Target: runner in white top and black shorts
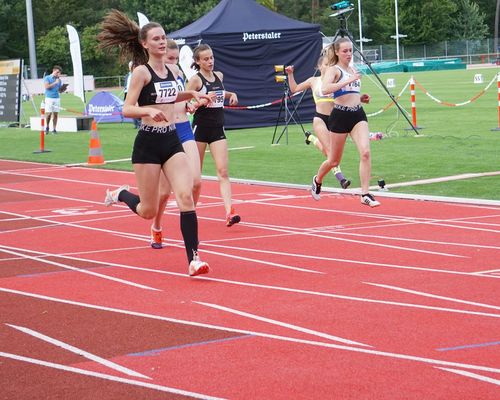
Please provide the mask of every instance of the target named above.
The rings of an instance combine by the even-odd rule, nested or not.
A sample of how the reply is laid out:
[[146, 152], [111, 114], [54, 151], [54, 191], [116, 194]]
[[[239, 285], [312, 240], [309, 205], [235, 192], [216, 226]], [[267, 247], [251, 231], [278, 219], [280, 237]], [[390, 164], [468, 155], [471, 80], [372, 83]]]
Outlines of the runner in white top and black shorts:
[[326, 70], [322, 82], [322, 94], [334, 93], [335, 104], [328, 120], [328, 128], [331, 133], [330, 140], [330, 149], [327, 160], [322, 163], [317, 173], [312, 180], [311, 194], [315, 200], [319, 200], [323, 178], [330, 170], [340, 164], [347, 136], [349, 134], [356, 146], [360, 157], [360, 163], [359, 170], [361, 186], [361, 203], [373, 207], [381, 205], [369, 192], [369, 184], [371, 172], [371, 158], [368, 123], [366, 115], [360, 102], [369, 102], [369, 95], [360, 95], [361, 75], [351, 67], [353, 47], [351, 41], [347, 38], [339, 38], [333, 45], [333, 50], [330, 54], [329, 66]]

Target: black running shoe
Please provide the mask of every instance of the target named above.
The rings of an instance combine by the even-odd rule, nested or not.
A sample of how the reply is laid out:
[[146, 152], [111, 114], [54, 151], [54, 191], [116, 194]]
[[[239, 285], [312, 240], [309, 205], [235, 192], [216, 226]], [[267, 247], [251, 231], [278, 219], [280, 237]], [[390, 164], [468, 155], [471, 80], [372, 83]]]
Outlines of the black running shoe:
[[343, 189], [347, 189], [350, 186], [351, 182], [350, 180], [346, 179], [342, 179], [340, 183], [340, 184]]

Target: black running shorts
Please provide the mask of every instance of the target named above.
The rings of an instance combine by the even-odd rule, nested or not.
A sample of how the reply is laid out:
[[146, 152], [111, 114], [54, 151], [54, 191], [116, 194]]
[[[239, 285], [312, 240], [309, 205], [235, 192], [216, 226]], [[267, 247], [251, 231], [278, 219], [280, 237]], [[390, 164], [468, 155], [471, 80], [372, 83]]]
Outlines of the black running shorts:
[[224, 128], [223, 126], [217, 127], [211, 127], [195, 125], [194, 124], [193, 129], [195, 140], [198, 142], [210, 144], [216, 141], [226, 139]]
[[183, 152], [183, 148], [177, 135], [175, 126], [167, 127], [155, 127], [144, 125], [142, 125], [135, 139], [132, 155], [132, 164], [158, 164], [162, 165], [175, 154], [179, 152]]
[[356, 110], [343, 110], [338, 108], [334, 108], [331, 113], [328, 120], [328, 128], [330, 132], [343, 134], [346, 133], [350, 133], [353, 129], [355, 125], [361, 121], [367, 121], [366, 115], [362, 107], [360, 107]]

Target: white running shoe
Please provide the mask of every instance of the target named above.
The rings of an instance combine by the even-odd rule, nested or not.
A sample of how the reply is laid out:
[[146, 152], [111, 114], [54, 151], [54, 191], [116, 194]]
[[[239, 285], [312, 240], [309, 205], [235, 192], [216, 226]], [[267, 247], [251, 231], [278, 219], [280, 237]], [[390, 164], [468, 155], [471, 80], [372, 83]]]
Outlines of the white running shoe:
[[380, 205], [380, 202], [376, 200], [375, 200], [374, 196], [369, 193], [368, 194], [362, 195], [361, 198], [361, 203], [367, 205], [371, 207], [376, 207]]
[[317, 201], [319, 201], [321, 197], [320, 195], [321, 189], [322, 184], [321, 184], [316, 181], [317, 175], [315, 175], [312, 180], [311, 193], [312, 197]]
[[129, 190], [129, 186], [127, 185], [123, 185], [116, 189], [112, 191], [108, 189], [106, 190], [106, 194], [104, 202], [105, 206], [111, 206], [112, 204], [116, 204], [120, 201], [118, 199], [120, 193], [124, 190]]
[[193, 259], [190, 263], [189, 266], [189, 276], [195, 276], [208, 273], [210, 270], [209, 264], [205, 262], [200, 260], [200, 259], [196, 252]]

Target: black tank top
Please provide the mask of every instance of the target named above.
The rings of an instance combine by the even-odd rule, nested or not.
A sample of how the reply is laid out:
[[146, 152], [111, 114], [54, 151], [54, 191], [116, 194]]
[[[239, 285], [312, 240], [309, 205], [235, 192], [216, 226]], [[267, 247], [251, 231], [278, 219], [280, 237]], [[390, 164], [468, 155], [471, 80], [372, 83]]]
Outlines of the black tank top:
[[145, 106], [157, 104], [171, 104], [175, 102], [178, 94], [178, 89], [177, 82], [173, 74], [169, 68], [167, 68], [168, 73], [166, 78], [159, 78], [150, 65], [146, 63], [145, 65], [148, 69], [151, 75], [151, 79], [149, 83], [142, 88], [138, 100], [138, 106]]
[[193, 121], [193, 125], [199, 126], [218, 127], [222, 127], [224, 124], [224, 101], [225, 93], [223, 83], [215, 73], [215, 80], [212, 82], [208, 81], [199, 71], [198, 74], [202, 82], [202, 86], [199, 92], [203, 94], [210, 92], [215, 92], [216, 96], [212, 103], [208, 106], [202, 106], [197, 109], [194, 115]]

